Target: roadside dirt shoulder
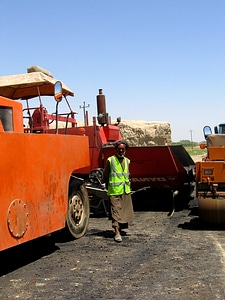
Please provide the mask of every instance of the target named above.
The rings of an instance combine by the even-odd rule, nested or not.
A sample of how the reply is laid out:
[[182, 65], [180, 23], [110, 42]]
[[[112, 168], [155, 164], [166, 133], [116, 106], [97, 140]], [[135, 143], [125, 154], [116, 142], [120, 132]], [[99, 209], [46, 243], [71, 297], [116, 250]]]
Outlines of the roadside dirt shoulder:
[[195, 155], [197, 156], [192, 156], [193, 161], [195, 162], [202, 161], [202, 159], [206, 156], [204, 155]]

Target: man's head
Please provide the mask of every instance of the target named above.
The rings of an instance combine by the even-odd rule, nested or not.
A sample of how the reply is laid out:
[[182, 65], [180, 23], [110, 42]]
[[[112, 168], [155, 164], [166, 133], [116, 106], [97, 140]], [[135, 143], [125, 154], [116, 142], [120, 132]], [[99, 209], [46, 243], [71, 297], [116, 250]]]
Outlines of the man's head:
[[120, 157], [124, 157], [125, 153], [128, 148], [129, 147], [127, 142], [123, 140], [118, 141], [115, 145], [116, 151], [117, 156]]

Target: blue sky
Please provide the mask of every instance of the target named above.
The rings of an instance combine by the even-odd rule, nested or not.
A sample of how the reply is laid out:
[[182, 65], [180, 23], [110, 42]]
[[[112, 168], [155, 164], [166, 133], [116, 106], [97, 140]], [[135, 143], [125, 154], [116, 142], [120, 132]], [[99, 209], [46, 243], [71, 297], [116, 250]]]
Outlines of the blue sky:
[[[89, 119], [96, 115], [96, 96], [100, 87], [108, 100], [106, 104], [108, 114], [114, 119], [119, 116], [124, 120], [141, 120], [170, 122], [173, 141], [190, 140], [192, 135], [193, 141], [203, 141], [202, 129], [204, 125], [213, 126], [225, 121], [225, 0], [66, 0], [62, 1], [56, 0], [0, 0], [1, 17], [0, 22], [1, 43], [0, 52], [0, 76], [23, 73], [32, 65], [38, 65], [51, 71], [55, 78], [62, 80], [75, 92], [75, 98], [70, 101], [73, 109], [78, 113], [77, 120], [83, 120], [83, 112], [79, 105], [90, 104], [88, 109]], [[50, 113], [54, 111], [55, 104], [53, 100], [48, 100], [47, 108]]]

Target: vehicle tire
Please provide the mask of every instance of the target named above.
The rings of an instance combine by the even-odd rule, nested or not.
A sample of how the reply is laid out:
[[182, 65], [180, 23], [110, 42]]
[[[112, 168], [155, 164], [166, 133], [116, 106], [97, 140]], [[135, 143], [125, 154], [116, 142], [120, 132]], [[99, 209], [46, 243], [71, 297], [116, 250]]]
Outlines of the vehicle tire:
[[69, 199], [67, 215], [67, 228], [71, 235], [75, 238], [79, 238], [86, 234], [89, 222], [90, 211], [90, 207], [88, 194], [85, 186], [83, 185], [78, 186], [75, 182], [70, 187], [69, 195]]

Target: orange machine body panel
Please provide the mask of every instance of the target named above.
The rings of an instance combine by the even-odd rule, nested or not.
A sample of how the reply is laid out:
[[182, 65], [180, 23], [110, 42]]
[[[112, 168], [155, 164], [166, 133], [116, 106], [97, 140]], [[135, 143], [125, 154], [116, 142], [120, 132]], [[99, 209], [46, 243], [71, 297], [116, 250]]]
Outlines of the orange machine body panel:
[[212, 147], [208, 149], [208, 159], [211, 161], [224, 161], [225, 159], [225, 147], [223, 146], [221, 147]]
[[225, 223], [225, 134], [209, 134], [206, 139], [207, 143], [207, 157], [202, 161], [196, 163], [196, 174], [197, 192], [199, 215], [202, 220], [207, 223], [211, 224], [224, 225]]
[[[4, 109], [5, 108], [11, 108], [13, 113], [12, 118], [12, 131], [16, 132], [20, 132], [23, 133], [24, 131], [23, 125], [22, 110], [22, 105], [21, 103], [4, 97], [0, 96], [0, 107]], [[4, 128], [4, 124], [2, 124], [3, 126], [3, 130]]]
[[88, 138], [80, 136], [35, 134], [26, 134], [20, 133], [0, 133], [1, 144], [0, 151], [0, 180], [1, 184], [0, 195], [0, 250], [2, 250], [44, 235], [65, 227], [65, 223], [68, 203], [68, 191], [70, 176], [75, 169], [87, 166], [89, 165], [89, 161]]
[[1, 106], [4, 110], [4, 107], [12, 108], [13, 117], [13, 131], [7, 131], [1, 130], [0, 135], [1, 144], [0, 151], [0, 182], [1, 186], [0, 191], [0, 251], [33, 239], [50, 233], [65, 227], [68, 204], [68, 193], [70, 177], [77, 169], [88, 167], [90, 163], [89, 158], [89, 148], [88, 137], [84, 136], [65, 135], [57, 134], [39, 134], [23, 133], [23, 126], [22, 107], [20, 103], [0, 96]]
[[225, 183], [225, 162], [223, 161], [205, 161], [201, 162], [196, 162], [196, 178], [197, 182], [206, 183]]
[[217, 134], [213, 135], [209, 135], [207, 139], [207, 148], [208, 152], [207, 157], [204, 161], [198, 162], [196, 164], [196, 181], [201, 184], [207, 183], [208, 185], [213, 184], [218, 184], [225, 183], [225, 135], [223, 134]]

